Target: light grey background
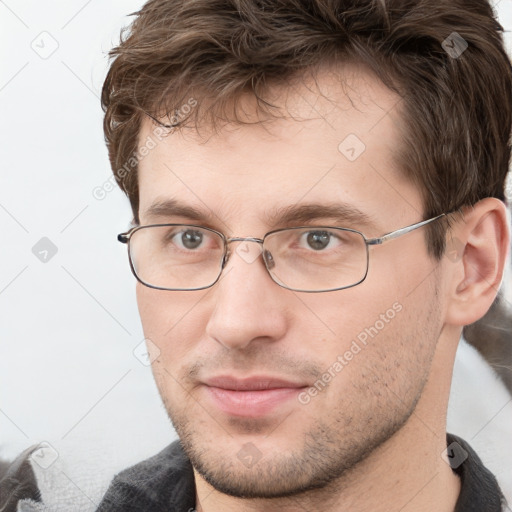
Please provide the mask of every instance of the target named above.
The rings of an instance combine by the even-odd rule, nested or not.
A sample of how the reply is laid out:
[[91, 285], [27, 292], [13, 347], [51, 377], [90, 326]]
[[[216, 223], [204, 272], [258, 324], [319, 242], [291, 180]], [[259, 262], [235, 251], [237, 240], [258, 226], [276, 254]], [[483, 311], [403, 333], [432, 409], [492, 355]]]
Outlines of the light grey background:
[[[1, 265], [0, 272], [0, 456], [11, 457], [30, 444], [45, 440], [51, 443], [104, 443], [109, 450], [133, 445], [135, 461], [140, 451], [152, 453], [168, 442], [174, 433], [160, 403], [150, 371], [132, 353], [143, 337], [134, 296], [135, 284], [127, 264], [126, 248], [117, 242], [116, 234], [126, 229], [131, 218], [127, 199], [116, 187], [101, 201], [92, 196], [111, 176], [103, 135], [99, 95], [107, 67], [106, 53], [118, 41], [120, 28], [130, 21], [126, 15], [143, 6], [140, 0], [45, 2], [9, 0], [0, 3], [0, 110], [0, 184]], [[48, 252], [46, 263], [39, 260], [31, 249], [45, 236], [57, 247], [57, 253]], [[45, 245], [38, 247], [39, 257], [44, 257]]]
[[[115, 236], [127, 227], [131, 217], [127, 198], [116, 188], [99, 201], [92, 192], [107, 183], [111, 176], [103, 135], [99, 95], [107, 67], [106, 53], [118, 41], [119, 29], [130, 21], [126, 15], [143, 6], [141, 0], [74, 0], [65, 2], [25, 0], [0, 0], [0, 235], [0, 456], [11, 458], [27, 446], [46, 439], [58, 450], [80, 446], [92, 453], [104, 453], [119, 468], [159, 451], [175, 436], [160, 401], [150, 371], [134, 354], [143, 337], [134, 296], [135, 284], [128, 267], [125, 248], [118, 243]], [[496, 5], [503, 25], [512, 29], [512, 1], [502, 0]], [[507, 45], [512, 54], [512, 38], [507, 33]]]

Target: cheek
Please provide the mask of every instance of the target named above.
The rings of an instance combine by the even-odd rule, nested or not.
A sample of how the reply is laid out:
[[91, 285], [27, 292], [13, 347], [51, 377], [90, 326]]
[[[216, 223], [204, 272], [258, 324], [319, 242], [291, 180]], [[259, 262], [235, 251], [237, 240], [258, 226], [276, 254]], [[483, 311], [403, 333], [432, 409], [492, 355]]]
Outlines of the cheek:
[[[324, 367], [332, 373], [346, 376], [335, 380], [343, 387], [348, 382], [359, 382], [362, 372], [369, 379], [375, 378], [390, 383], [401, 376], [422, 372], [431, 355], [439, 334], [439, 313], [431, 310], [437, 302], [435, 274], [426, 262], [421, 267], [402, 260], [401, 265], [392, 260], [385, 263], [384, 258], [374, 264], [374, 271], [361, 285], [336, 292], [300, 297], [306, 308], [302, 308], [304, 314], [297, 317], [302, 326], [299, 330], [303, 333], [311, 332], [314, 324], [322, 331], [322, 343], [315, 346], [315, 357], [322, 361]], [[373, 376], [372, 369], [379, 374]]]
[[137, 303], [145, 337], [151, 339], [160, 337], [160, 332], [162, 325], [163, 312], [159, 298], [159, 292], [148, 288], [140, 283], [137, 283], [136, 288], [136, 293]]
[[151, 367], [154, 379], [162, 399], [168, 410], [176, 408], [173, 398], [182, 397], [183, 389], [179, 384], [184, 362], [188, 360], [200, 336], [197, 319], [193, 320], [194, 307], [183, 293], [154, 290], [138, 283], [136, 293], [139, 312], [145, 337], [149, 354], [153, 353]]
[[363, 342], [368, 338], [368, 330], [389, 331], [392, 324], [397, 321], [404, 306], [404, 296], [388, 274], [385, 279], [376, 279], [372, 282], [368, 280], [355, 287], [323, 294], [303, 296], [297, 310], [301, 312], [296, 318], [297, 323], [302, 324], [301, 332], [308, 332], [315, 326], [322, 331], [323, 339], [327, 341], [334, 351], [343, 351], [348, 349], [351, 341], [357, 339]]
[[192, 349], [201, 338], [204, 330], [204, 322], [197, 316], [197, 312], [200, 308], [199, 304], [206, 291], [190, 292], [175, 292], [155, 290], [138, 283], [136, 291], [137, 302], [145, 338], [150, 339], [160, 350], [159, 360], [167, 366], [172, 362], [177, 363]]
[[385, 301], [381, 304], [373, 304], [371, 309], [356, 321], [351, 318], [350, 325], [339, 339], [337, 346], [325, 361], [325, 372], [331, 374], [329, 389], [318, 402], [326, 410], [337, 410], [341, 415], [344, 409], [362, 418], [370, 418], [377, 413], [385, 417], [391, 410], [395, 414], [408, 411], [419, 397], [427, 379], [439, 332], [439, 327], [431, 318], [437, 314], [432, 299], [432, 290], [426, 285], [422, 290], [422, 302], [405, 297], [398, 301]]

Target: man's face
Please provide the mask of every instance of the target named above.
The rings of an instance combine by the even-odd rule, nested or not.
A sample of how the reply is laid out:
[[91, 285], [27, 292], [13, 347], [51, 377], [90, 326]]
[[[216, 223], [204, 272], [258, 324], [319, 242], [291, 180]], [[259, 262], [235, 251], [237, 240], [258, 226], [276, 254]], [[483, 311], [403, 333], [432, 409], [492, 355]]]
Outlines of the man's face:
[[[152, 368], [165, 407], [196, 470], [218, 490], [235, 496], [274, 497], [323, 486], [355, 465], [400, 429], [411, 415], [426, 383], [442, 323], [442, 296], [438, 296], [438, 273], [426, 250], [423, 228], [386, 244], [371, 248], [368, 278], [356, 287], [323, 293], [294, 292], [280, 287], [269, 277], [261, 257], [247, 257], [258, 248], [253, 242], [231, 242], [231, 255], [219, 281], [209, 289], [197, 291], [159, 291], [138, 284], [137, 295], [145, 336], [151, 340]], [[293, 115], [262, 125], [229, 125], [202, 138], [190, 128], [170, 134], [139, 163], [140, 224], [172, 223], [199, 224], [219, 230], [229, 237], [262, 237], [270, 230], [298, 225], [347, 227], [360, 230], [370, 239], [423, 219], [420, 192], [400, 174], [392, 156], [400, 147], [400, 99], [367, 74], [352, 68], [345, 88], [334, 75], [323, 72], [318, 81], [323, 97], [312, 84], [276, 91], [275, 101]], [[279, 213], [306, 205], [343, 206], [365, 213], [365, 219], [353, 215], [342, 218], [309, 216], [291, 225], [279, 219]], [[201, 211], [203, 219], [147, 212], [152, 205], [170, 200]], [[139, 140], [145, 141], [155, 126], [145, 121]], [[244, 110], [253, 122], [252, 103], [247, 99]]]

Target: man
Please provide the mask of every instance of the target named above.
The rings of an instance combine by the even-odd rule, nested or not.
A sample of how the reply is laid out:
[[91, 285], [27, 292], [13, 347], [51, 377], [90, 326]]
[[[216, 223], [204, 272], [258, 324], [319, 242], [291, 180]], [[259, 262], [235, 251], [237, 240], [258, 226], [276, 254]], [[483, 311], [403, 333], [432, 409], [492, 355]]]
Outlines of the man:
[[480, 319], [492, 305], [501, 282], [510, 238], [503, 192], [510, 158], [512, 71], [491, 6], [484, 0], [458, 1], [200, 0], [151, 0], [143, 7], [118, 49], [103, 88], [104, 126], [112, 167], [133, 208], [133, 228], [118, 238], [128, 245], [131, 267], [138, 281], [137, 298], [155, 381], [180, 440], [157, 455], [117, 475], [103, 498], [99, 511], [342, 511], [499, 511], [507, 508], [498, 484], [466, 441], [446, 432], [446, 414], [453, 363], [462, 328]]

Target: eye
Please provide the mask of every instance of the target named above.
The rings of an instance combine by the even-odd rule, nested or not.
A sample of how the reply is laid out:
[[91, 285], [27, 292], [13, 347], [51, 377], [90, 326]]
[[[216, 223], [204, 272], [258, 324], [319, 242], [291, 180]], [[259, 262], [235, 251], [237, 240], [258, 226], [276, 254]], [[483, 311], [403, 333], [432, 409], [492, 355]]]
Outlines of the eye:
[[333, 248], [339, 245], [341, 241], [336, 235], [331, 232], [322, 230], [315, 231], [309, 231], [305, 232], [301, 235], [299, 243], [300, 247], [305, 247], [317, 251], [321, 251], [327, 248]]
[[178, 247], [190, 250], [197, 249], [200, 247], [203, 242], [204, 236], [203, 232], [197, 230], [187, 229], [188, 230], [183, 230], [173, 235], [172, 238], [173, 241]]

